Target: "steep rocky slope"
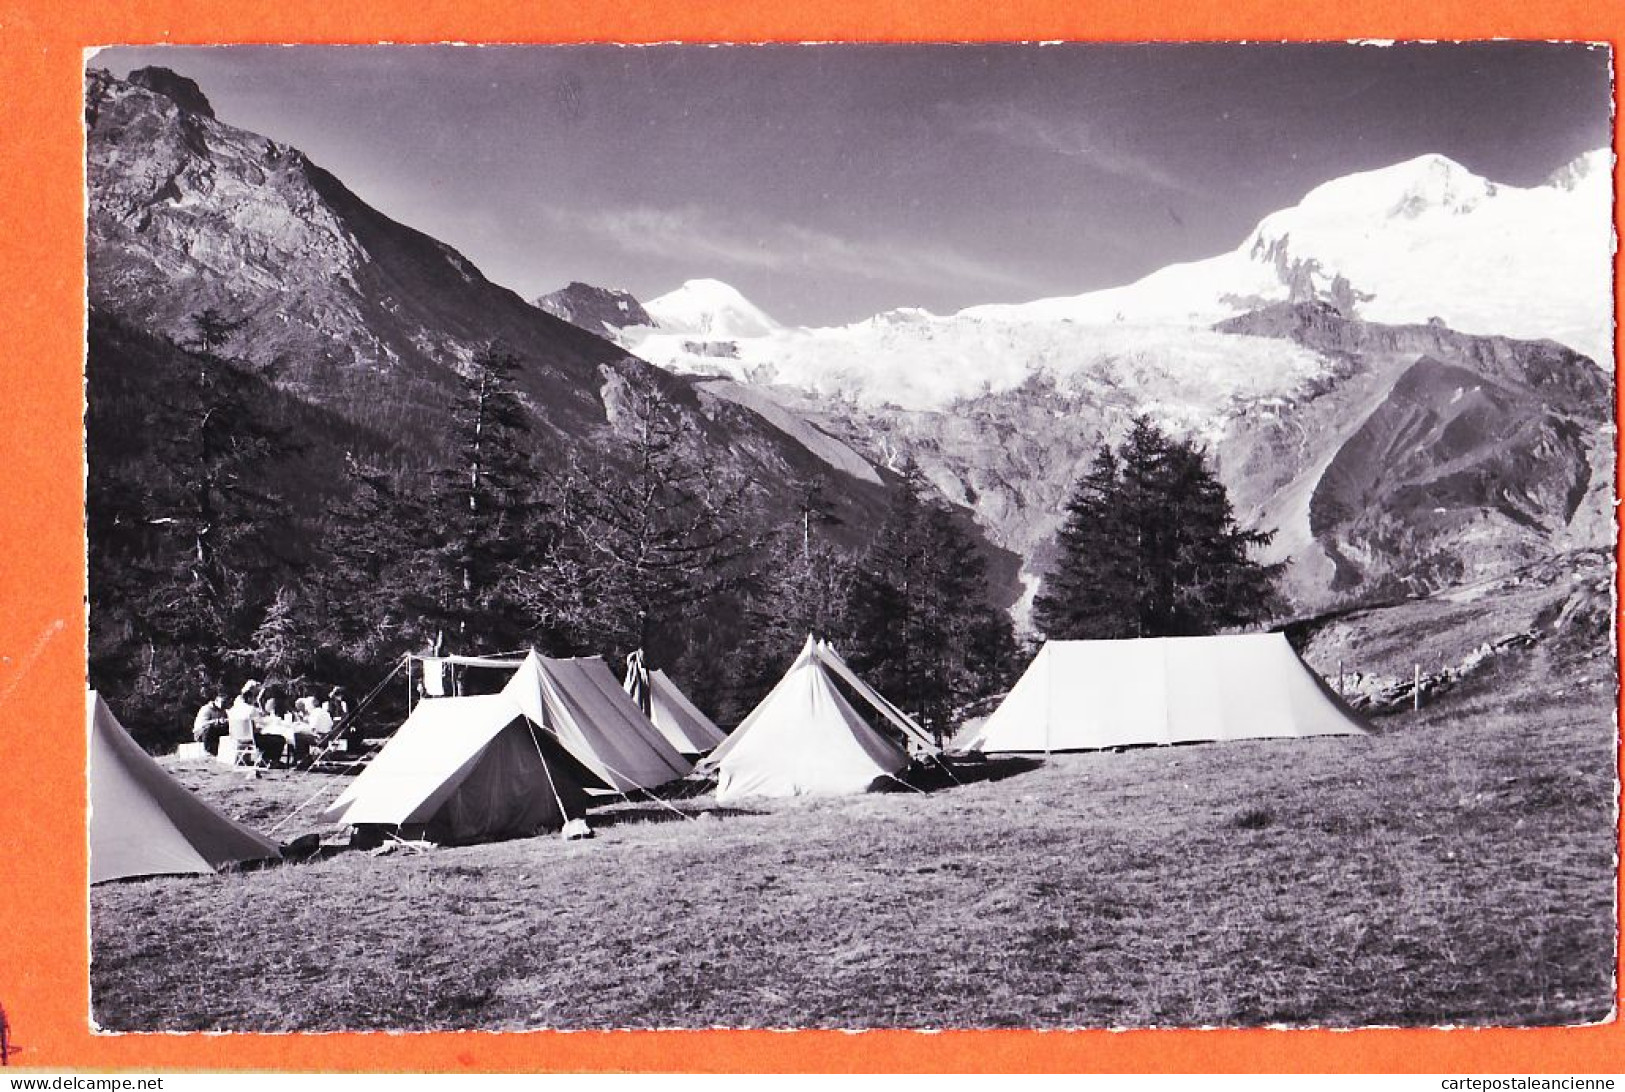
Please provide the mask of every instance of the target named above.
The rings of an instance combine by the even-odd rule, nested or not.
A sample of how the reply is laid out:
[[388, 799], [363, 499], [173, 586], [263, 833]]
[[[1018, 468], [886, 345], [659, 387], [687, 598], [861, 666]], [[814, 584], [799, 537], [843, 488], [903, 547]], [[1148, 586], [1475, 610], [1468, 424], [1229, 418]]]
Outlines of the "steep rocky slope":
[[1219, 329], [1282, 338], [1342, 362], [1339, 380], [1322, 391], [1246, 417], [1216, 449], [1233, 494], [1247, 520], [1279, 529], [1271, 556], [1293, 559], [1290, 578], [1300, 600], [1312, 603], [1436, 588], [1555, 551], [1612, 542], [1613, 437], [1610, 382], [1587, 359], [1557, 344], [1467, 335], [1436, 325], [1385, 326], [1347, 319], [1327, 305], [1273, 307], [1223, 324]]
[[858, 481], [739, 401], [701, 396], [691, 381], [670, 374], [494, 285], [455, 250], [378, 213], [296, 149], [220, 122], [192, 81], [151, 68], [123, 81], [93, 69], [86, 84], [89, 286], [92, 306], [133, 328], [189, 345], [196, 338], [195, 318], [207, 308], [238, 325], [223, 350], [261, 370], [277, 387], [395, 442], [392, 459], [407, 466], [433, 460], [446, 439], [457, 374], [482, 346], [496, 341], [521, 358], [518, 382], [531, 415], [539, 456], [614, 463], [623, 449], [628, 392], [652, 393], [688, 420], [695, 455], [757, 484], [763, 521], [786, 517], [805, 483], [818, 480], [846, 511], [841, 535], [859, 540], [873, 527], [893, 479], [871, 473]]
[[971, 510], [993, 540], [1023, 557], [1023, 580], [1030, 593], [1047, 565], [1063, 502], [1100, 442], [1115, 440], [1136, 412], [1207, 443], [1244, 524], [1277, 530], [1268, 559], [1290, 561], [1286, 588], [1299, 609], [1437, 589], [1559, 550], [1611, 542], [1612, 436], [1609, 381], [1588, 359], [1554, 342], [1468, 335], [1436, 323], [1395, 326], [1350, 319], [1329, 303], [1275, 304], [1200, 331], [1056, 326], [1091, 351], [1056, 367], [1038, 366], [1021, 382], [922, 406], [872, 401], [790, 381], [770, 368], [746, 373], [746, 382], [715, 381], [768, 398], [881, 468], [916, 461], [943, 495]]

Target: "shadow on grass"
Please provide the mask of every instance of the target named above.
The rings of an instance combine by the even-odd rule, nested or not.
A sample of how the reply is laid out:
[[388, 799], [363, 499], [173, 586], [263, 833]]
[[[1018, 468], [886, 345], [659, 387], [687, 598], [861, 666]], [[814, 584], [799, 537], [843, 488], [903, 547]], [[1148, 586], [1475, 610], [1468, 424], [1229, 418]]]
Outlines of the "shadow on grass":
[[890, 780], [876, 787], [878, 792], [934, 791], [982, 782], [995, 782], [1030, 772], [1044, 766], [1043, 760], [1027, 756], [1004, 756], [956, 755], [944, 758], [943, 763], [931, 761], [915, 765], [904, 771], [898, 778], [902, 785]]
[[738, 816], [755, 816], [761, 814], [750, 810], [722, 807], [714, 807], [690, 811], [677, 811], [652, 805], [604, 812], [592, 812], [588, 818], [589, 826], [597, 830], [633, 823], [661, 823], [680, 822], [686, 819], [698, 820], [702, 817], [712, 819], [728, 819]]

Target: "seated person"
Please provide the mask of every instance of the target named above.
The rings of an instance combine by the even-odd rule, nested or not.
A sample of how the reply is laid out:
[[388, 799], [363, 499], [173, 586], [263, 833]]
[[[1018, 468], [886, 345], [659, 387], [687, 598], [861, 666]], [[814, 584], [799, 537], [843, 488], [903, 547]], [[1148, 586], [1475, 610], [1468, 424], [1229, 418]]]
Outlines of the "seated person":
[[285, 699], [279, 696], [272, 696], [266, 703], [266, 711], [261, 715], [258, 725], [258, 742], [264, 752], [266, 742], [272, 739], [279, 740], [278, 754], [274, 756], [267, 754], [268, 759], [273, 765], [284, 754], [291, 753], [291, 765], [303, 765], [308, 759], [313, 738], [306, 724], [287, 715], [285, 711]]
[[335, 726], [335, 721], [332, 713], [330, 700], [313, 697], [311, 700], [312, 704], [306, 718], [306, 727], [313, 739], [319, 743], [326, 740]]
[[250, 749], [254, 748], [255, 722], [258, 712], [254, 699], [258, 683], [254, 680], [249, 680], [227, 712], [228, 734], [240, 749]]
[[228, 733], [229, 722], [227, 708], [231, 699], [225, 688], [221, 688], [197, 711], [192, 731], [194, 741], [203, 743], [207, 754], [214, 755], [217, 751], [220, 738]]

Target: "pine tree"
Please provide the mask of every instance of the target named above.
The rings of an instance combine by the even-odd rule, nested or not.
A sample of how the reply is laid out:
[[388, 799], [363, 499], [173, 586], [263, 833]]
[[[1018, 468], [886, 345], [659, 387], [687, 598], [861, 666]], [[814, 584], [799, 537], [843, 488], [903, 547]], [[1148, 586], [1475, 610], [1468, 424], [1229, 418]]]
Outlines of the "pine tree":
[[525, 627], [510, 594], [516, 566], [540, 546], [535, 535], [539, 520], [539, 502], [526, 449], [530, 423], [516, 386], [521, 360], [501, 345], [491, 344], [476, 352], [461, 377], [462, 391], [453, 411], [453, 462], [438, 475], [438, 510], [443, 539], [440, 549], [427, 556], [434, 562], [433, 570], [420, 572], [418, 586], [438, 588], [439, 615], [463, 652], [473, 642], [489, 649], [493, 642], [504, 647], [516, 641]]
[[311, 568], [311, 606], [325, 636], [324, 645], [339, 662], [321, 666], [334, 674], [368, 673], [405, 652], [425, 646], [447, 622], [441, 605], [450, 599], [455, 581], [445, 570], [440, 557], [442, 529], [431, 502], [387, 470], [351, 455], [346, 462], [346, 496], [323, 514], [320, 539], [320, 563]]
[[1131, 529], [1119, 498], [1123, 485], [1119, 463], [1110, 446], [1100, 446], [1088, 472], [1074, 488], [1057, 541], [1060, 561], [1045, 578], [1034, 601], [1034, 621], [1041, 633], [1073, 639], [1106, 637], [1138, 632], [1138, 609], [1133, 582], [1111, 577], [1132, 566], [1138, 555], [1138, 532]]
[[1136, 418], [1116, 453], [1104, 444], [1071, 496], [1057, 541], [1059, 557], [1035, 597], [1034, 618], [1040, 630], [1050, 639], [1088, 639], [1207, 634], [1258, 623], [1280, 607], [1275, 585], [1284, 566], [1253, 562], [1250, 552], [1269, 543], [1274, 533], [1239, 528], [1226, 490], [1208, 465], [1205, 453], [1192, 442], [1169, 437], [1144, 418]]
[[220, 350], [245, 323], [245, 319], [230, 320], [224, 317], [217, 309], [210, 307], [192, 316], [190, 322], [192, 328], [194, 345], [201, 352], [211, 354]]
[[308, 605], [293, 586], [283, 586], [278, 588], [260, 623], [255, 629], [246, 647], [238, 651], [235, 657], [244, 668], [258, 673], [262, 679], [272, 679], [297, 686], [307, 680], [315, 663], [317, 643]]
[[[652, 642], [674, 643], [660, 636], [678, 630], [693, 608], [739, 586], [752, 544], [742, 516], [750, 485], [710, 460], [687, 419], [658, 392], [627, 388], [620, 424], [626, 457], [615, 465], [593, 466], [577, 461], [562, 481], [554, 510], [562, 531], [557, 550], [528, 572], [524, 587], [528, 606], [569, 635], [578, 646], [618, 658]], [[651, 667], [661, 658], [651, 653]]]
[[782, 674], [810, 634], [841, 642], [848, 636], [844, 614], [848, 604], [854, 559], [851, 555], [812, 536], [816, 523], [802, 522], [770, 540], [760, 556], [760, 570], [742, 599], [740, 635], [727, 657], [722, 712], [725, 720], [738, 721], [755, 706]]
[[851, 644], [849, 661], [877, 688], [939, 732], [945, 732], [956, 706], [999, 689], [1005, 681], [1015, 649], [1010, 619], [990, 603], [985, 562], [958, 518], [943, 502], [931, 498], [928, 484], [916, 466], [909, 465], [890, 512], [853, 578], [844, 618]]
[[238, 364], [209, 352], [188, 352], [96, 314], [91, 315], [87, 425], [87, 513], [92, 675], [144, 742], [168, 742], [179, 734], [174, 710], [196, 705], [202, 694], [235, 670], [229, 654], [244, 645], [263, 615], [268, 588], [291, 577], [291, 564], [277, 547], [293, 537], [292, 518], [270, 487], [280, 463], [297, 450], [261, 406], [264, 384]]

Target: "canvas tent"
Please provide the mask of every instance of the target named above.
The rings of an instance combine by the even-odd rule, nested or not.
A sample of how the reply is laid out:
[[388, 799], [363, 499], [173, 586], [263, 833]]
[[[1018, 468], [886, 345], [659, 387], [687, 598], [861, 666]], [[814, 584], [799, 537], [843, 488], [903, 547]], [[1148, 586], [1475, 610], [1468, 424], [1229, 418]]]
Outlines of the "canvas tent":
[[685, 755], [699, 755], [710, 751], [722, 743], [726, 736], [713, 721], [694, 705], [662, 670], [648, 671], [640, 649], [628, 657], [624, 688], [635, 704], [650, 720], [672, 748]]
[[278, 844], [219, 813], [180, 785], [131, 738], [96, 691], [89, 690], [87, 700], [90, 883], [148, 875], [209, 873], [241, 863], [280, 858]]
[[620, 792], [655, 786], [688, 776], [694, 765], [675, 750], [629, 697], [601, 658], [552, 659], [530, 652], [502, 692], [514, 700], [530, 720], [554, 736], [569, 753], [606, 786]]
[[377, 824], [417, 828], [435, 842], [460, 842], [560, 829], [584, 810], [583, 773], [552, 738], [531, 723], [516, 701], [504, 694], [431, 699], [421, 702], [373, 761], [323, 814], [326, 820], [354, 825]]
[[1364, 734], [1359, 718], [1299, 659], [1284, 635], [1272, 633], [1222, 636], [1047, 642], [1022, 677], [964, 749], [985, 752], [1046, 752], [1137, 745], [1264, 738]]
[[916, 723], [860, 680], [829, 646], [811, 637], [781, 681], [703, 764], [718, 773], [717, 799], [721, 802], [751, 796], [835, 795], [861, 792], [905, 769], [909, 760], [904, 749], [869, 726], [835, 686], [834, 677], [846, 681], [865, 702], [920, 748], [936, 751], [935, 743]]
[[551, 659], [531, 652], [519, 661], [495, 658], [447, 657], [458, 665], [505, 669], [514, 672], [498, 694], [423, 699], [364, 772], [323, 814], [328, 821], [421, 827], [435, 841], [466, 841], [558, 829], [583, 812], [589, 789], [642, 790], [686, 776], [693, 766], [673, 750], [634, 705], [601, 658]]

